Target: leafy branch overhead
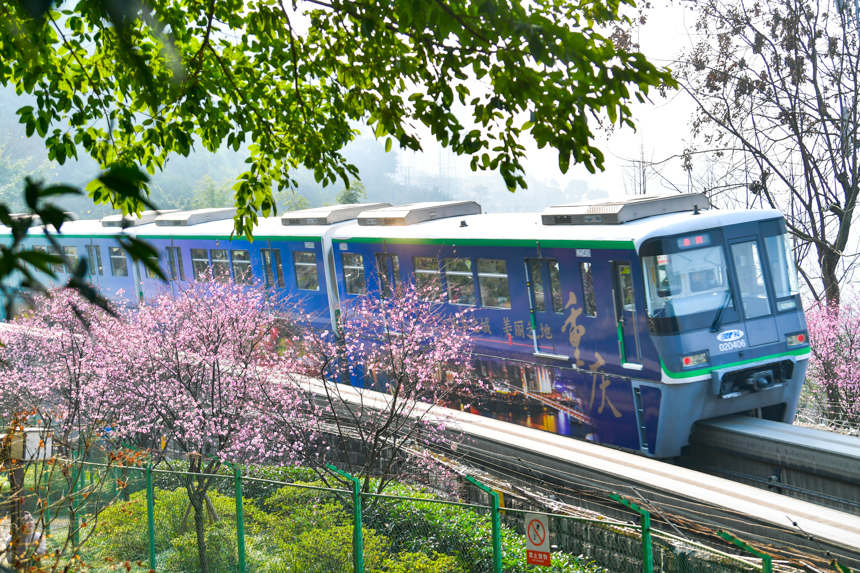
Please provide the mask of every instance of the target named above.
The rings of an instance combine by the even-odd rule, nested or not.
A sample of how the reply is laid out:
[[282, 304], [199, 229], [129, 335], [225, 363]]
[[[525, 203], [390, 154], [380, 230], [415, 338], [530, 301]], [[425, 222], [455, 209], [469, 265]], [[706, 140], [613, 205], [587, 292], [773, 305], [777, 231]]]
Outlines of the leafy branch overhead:
[[[11, 213], [8, 205], [0, 204], [0, 225], [9, 229], [10, 240], [0, 243], [0, 296], [4, 300], [4, 316], [12, 316], [17, 292], [45, 292], [47, 282], [59, 280], [62, 268], [69, 274], [65, 285], [74, 289], [87, 300], [109, 311], [109, 302], [90, 284], [87, 258], [68, 257], [57, 239], [65, 223], [72, 220], [72, 216], [53, 201], [82, 193], [78, 188], [65, 185], [45, 186], [41, 183], [26, 178], [24, 194], [26, 214]], [[147, 176], [135, 168], [123, 168], [115, 167], [104, 172], [90, 185], [99, 192], [123, 198], [133, 204], [152, 207], [141, 189], [147, 180]], [[129, 235], [120, 235], [117, 240], [133, 261], [139, 262], [156, 276], [167, 280], [159, 264], [157, 250], [146, 242]], [[26, 240], [32, 226], [41, 226], [49, 248], [34, 245]]]
[[[265, 0], [154, 0], [63, 3], [53, 0], [18, 0], [0, 5], [0, 82], [35, 96], [37, 104], [17, 110], [27, 133], [42, 136], [52, 158], [61, 163], [86, 152], [104, 167], [138, 165], [151, 173], [163, 167], [171, 153], [187, 155], [195, 144], [211, 150], [224, 146], [248, 150], [247, 169], [235, 183], [236, 232], [250, 233], [259, 216], [277, 212], [273, 190], [296, 187], [292, 172], [300, 165], [312, 170], [319, 183], [349, 182], [358, 172], [341, 153], [361, 123], [369, 126], [387, 145], [418, 150], [425, 130], [453, 152], [470, 157], [472, 168], [498, 170], [511, 190], [525, 186], [523, 135], [530, 134], [540, 147], [555, 147], [563, 172], [575, 161], [592, 171], [603, 167], [603, 154], [594, 144], [592, 126], [602, 119], [631, 127], [630, 101], [643, 101], [651, 88], [674, 84], [668, 71], [656, 68], [640, 53], [614, 45], [608, 34], [625, 23], [620, 0], [582, 0], [577, 2], [478, 0], [299, 1]], [[118, 192], [89, 191], [96, 202], [110, 202], [125, 212], [140, 210], [140, 204]]]

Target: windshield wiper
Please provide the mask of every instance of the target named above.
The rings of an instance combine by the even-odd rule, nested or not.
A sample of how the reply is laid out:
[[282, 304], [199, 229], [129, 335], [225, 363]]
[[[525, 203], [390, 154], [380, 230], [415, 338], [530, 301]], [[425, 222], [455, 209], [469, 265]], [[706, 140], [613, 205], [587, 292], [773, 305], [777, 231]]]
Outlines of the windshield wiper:
[[721, 324], [721, 318], [723, 313], [727, 307], [732, 298], [731, 294], [731, 290], [727, 290], [724, 299], [715, 316], [711, 326], [711, 332], [715, 333], [719, 331]]

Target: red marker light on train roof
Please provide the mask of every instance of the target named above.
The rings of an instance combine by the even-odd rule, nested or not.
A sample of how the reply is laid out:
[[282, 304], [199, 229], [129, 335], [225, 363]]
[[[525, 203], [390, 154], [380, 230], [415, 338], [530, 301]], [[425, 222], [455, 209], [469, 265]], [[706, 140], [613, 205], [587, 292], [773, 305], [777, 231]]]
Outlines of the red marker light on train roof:
[[701, 244], [705, 241], [704, 240], [703, 236], [699, 235], [700, 236], [696, 236], [695, 239], [696, 244]]
[[683, 245], [686, 246], [690, 246], [691, 244], [691, 242], [689, 238], [684, 238], [683, 241]]

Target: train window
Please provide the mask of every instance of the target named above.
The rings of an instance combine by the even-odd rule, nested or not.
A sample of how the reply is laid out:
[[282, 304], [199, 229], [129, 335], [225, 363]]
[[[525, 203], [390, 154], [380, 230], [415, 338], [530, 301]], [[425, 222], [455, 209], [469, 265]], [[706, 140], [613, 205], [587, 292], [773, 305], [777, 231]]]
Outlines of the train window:
[[618, 263], [616, 266], [621, 307], [624, 311], [631, 312], [635, 311], [635, 304], [632, 275], [630, 265], [625, 263]]
[[157, 273], [152, 269], [148, 266], [144, 265], [144, 268], [145, 276], [150, 279], [158, 279], [159, 277]]
[[475, 305], [476, 301], [474, 280], [472, 272], [472, 263], [470, 259], [464, 258], [445, 258], [443, 261], [449, 302], [453, 304], [466, 305]]
[[740, 294], [745, 316], [749, 319], [770, 314], [770, 308], [763, 276], [762, 267], [756, 241], [748, 241], [740, 243], [731, 244], [732, 257], [734, 261], [740, 289]]
[[789, 241], [785, 235], [774, 235], [765, 237], [765, 244], [771, 277], [773, 282], [774, 293], [777, 299], [777, 311], [793, 310], [797, 305], [796, 296], [799, 292], [796, 269]]
[[195, 281], [200, 281], [209, 274], [209, 259], [207, 251], [204, 249], [191, 249], [190, 251], [192, 263], [192, 268]]
[[280, 251], [276, 249], [261, 249], [261, 253], [264, 275], [267, 287], [273, 287], [277, 285], [280, 288], [284, 288], [283, 268], [281, 262]]
[[100, 246], [96, 245], [87, 245], [87, 253], [89, 272], [91, 276], [103, 275], [104, 271], [101, 257]]
[[722, 246], [708, 246], [672, 253], [643, 256], [643, 265], [645, 273], [646, 298], [649, 316], [656, 318], [671, 318], [702, 313], [713, 313], [721, 308], [725, 310], [734, 309], [734, 302], [730, 292], [725, 271], [726, 267]]
[[413, 257], [413, 262], [416, 288], [423, 297], [428, 300], [439, 300], [441, 292], [441, 285], [439, 267], [439, 260], [435, 257]]
[[118, 247], [109, 247], [109, 254], [112, 276], [128, 276], [128, 265], [126, 256], [123, 250]]
[[212, 264], [212, 270], [213, 278], [221, 282], [228, 282], [230, 279], [230, 264], [227, 249], [212, 249], [210, 252]]
[[478, 282], [481, 294], [482, 305], [485, 307], [502, 308], [511, 308], [511, 302], [509, 288], [509, 282], [506, 267], [506, 261], [499, 259], [477, 259]]
[[559, 264], [557, 260], [547, 260], [548, 265], [552, 298], [551, 297], [553, 311], [557, 313], [562, 313], [564, 309], [560, 279]]
[[527, 262], [530, 280], [532, 287], [532, 298], [537, 312], [541, 312], [545, 311], [547, 306], [544, 269], [547, 269], [551, 298], [552, 312], [561, 313], [563, 310], [562, 295], [561, 290], [558, 261], [553, 259], [528, 259]]
[[72, 273], [77, 268], [78, 264], [78, 251], [76, 247], [72, 246], [63, 246], [63, 253], [65, 257], [65, 264], [67, 272]]
[[169, 276], [170, 280], [177, 280], [184, 281], [185, 279], [181, 251], [179, 247], [167, 247], [166, 249], [168, 258]]
[[527, 263], [532, 291], [532, 299], [536, 311], [541, 312], [545, 311], [546, 306], [545, 301], [545, 296], [543, 282], [543, 274], [541, 261], [536, 259], [528, 259]]
[[234, 281], [240, 284], [253, 284], [253, 275], [251, 271], [251, 265], [249, 251], [247, 250], [231, 250], [231, 259]]
[[597, 317], [597, 310], [592, 271], [592, 263], [588, 262], [580, 262], [580, 275], [583, 293], [583, 306], [585, 315], [589, 317]]
[[355, 253], [341, 253], [345, 287], [347, 294], [366, 294], [366, 289], [365, 272], [362, 255]]
[[294, 270], [295, 270], [298, 288], [304, 290], [319, 290], [319, 285], [317, 263], [315, 253], [306, 251], [294, 251], [293, 254]]
[[397, 255], [382, 253], [377, 253], [375, 256], [380, 286], [380, 294], [384, 297], [391, 297], [398, 291], [399, 273], [399, 259]]

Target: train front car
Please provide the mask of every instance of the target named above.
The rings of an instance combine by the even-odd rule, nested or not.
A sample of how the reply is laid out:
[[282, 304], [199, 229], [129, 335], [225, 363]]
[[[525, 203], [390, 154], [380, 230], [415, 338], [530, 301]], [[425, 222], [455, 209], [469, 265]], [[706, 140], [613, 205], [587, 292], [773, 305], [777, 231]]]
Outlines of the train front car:
[[693, 216], [681, 217], [663, 216], [654, 221], [654, 230], [645, 232], [634, 241], [642, 264], [648, 332], [660, 358], [662, 377], [655, 457], [678, 456], [697, 420], [732, 414], [744, 413], [790, 423], [793, 419], [805, 374], [809, 351], [806, 325], [798, 292], [797, 276], [783, 219], [777, 211], [703, 211]]

